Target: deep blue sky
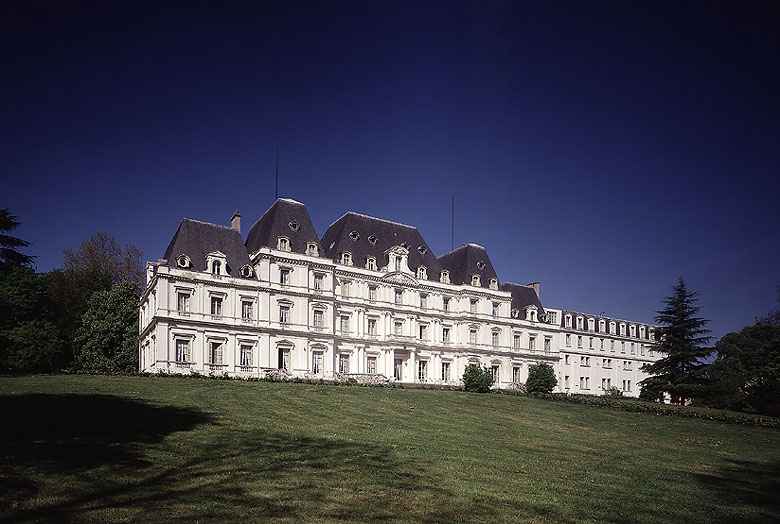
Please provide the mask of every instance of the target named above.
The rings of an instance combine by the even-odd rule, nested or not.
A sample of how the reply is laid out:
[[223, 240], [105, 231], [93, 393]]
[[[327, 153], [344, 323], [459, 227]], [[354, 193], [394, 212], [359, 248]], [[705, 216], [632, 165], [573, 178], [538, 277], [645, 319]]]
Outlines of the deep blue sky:
[[280, 194], [306, 203], [319, 235], [344, 212], [352, 210], [417, 226], [437, 255], [450, 250], [450, 198], [456, 198], [455, 242], [484, 244], [502, 281], [540, 282], [543, 304], [649, 322], [679, 275], [701, 294], [700, 306], [716, 337], [742, 327], [775, 307], [780, 275], [780, 176], [780, 2], [482, 2], [467, 3], [121, 2], [0, 3], [2, 207], [8, 207], [24, 221], [16, 234], [31, 242], [39, 271], [60, 266], [63, 251], [101, 229], [141, 248], [149, 261], [161, 257], [182, 216], [226, 224], [235, 209], [242, 211], [245, 233], [274, 199], [274, 148], [279, 139]]

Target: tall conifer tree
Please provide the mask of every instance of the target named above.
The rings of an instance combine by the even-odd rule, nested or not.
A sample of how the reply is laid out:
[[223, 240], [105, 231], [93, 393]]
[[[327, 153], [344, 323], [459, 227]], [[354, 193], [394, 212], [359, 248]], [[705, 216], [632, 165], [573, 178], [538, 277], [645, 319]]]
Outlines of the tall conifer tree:
[[701, 393], [704, 365], [701, 360], [709, 355], [713, 350], [707, 346], [711, 339], [705, 326], [709, 321], [695, 315], [702, 309], [696, 305], [698, 292], [689, 291], [682, 277], [676, 285], [672, 287], [674, 293], [664, 299], [665, 307], [657, 312], [655, 319], [659, 326], [655, 331], [656, 339], [654, 350], [666, 356], [650, 364], [643, 365], [642, 370], [652, 375], [640, 383], [643, 389], [658, 393], [668, 393], [673, 401], [681, 404]]

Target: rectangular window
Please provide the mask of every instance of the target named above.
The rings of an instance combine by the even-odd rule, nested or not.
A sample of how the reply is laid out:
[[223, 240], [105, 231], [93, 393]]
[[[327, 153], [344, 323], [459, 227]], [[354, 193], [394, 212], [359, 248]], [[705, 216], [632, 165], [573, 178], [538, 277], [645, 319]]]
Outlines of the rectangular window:
[[514, 334], [513, 337], [513, 347], [516, 349], [520, 349], [521, 345], [521, 335], [519, 334]]
[[281, 268], [280, 271], [280, 283], [286, 285], [290, 283], [290, 269], [285, 268]]
[[445, 342], [450, 342], [450, 328], [448, 327], [443, 327], [442, 332], [442, 341]]
[[425, 381], [427, 378], [427, 370], [428, 362], [425, 360], [420, 360], [418, 363], [418, 377], [417, 377], [419, 381]]
[[285, 323], [285, 324], [290, 322], [290, 307], [288, 306], [280, 306], [280, 307], [279, 311], [280, 315], [279, 319], [280, 323]]
[[499, 332], [495, 331], [493, 331], [491, 335], [491, 343], [494, 347], [499, 345]]
[[419, 339], [422, 340], [426, 340], [427, 336], [427, 325], [423, 324], [419, 325]]
[[371, 301], [376, 301], [377, 295], [377, 288], [374, 286], [370, 286], [368, 290], [368, 299]]
[[627, 371], [629, 371], [632, 369], [631, 362], [632, 361], [624, 361], [624, 364], [623, 369]]
[[621, 353], [625, 353], [625, 342], [621, 341]]
[[564, 379], [564, 387], [567, 389], [571, 388], [570, 387], [570, 378], [569, 376], [565, 376]]
[[291, 367], [291, 350], [288, 348], [282, 348], [279, 352], [279, 359], [278, 368], [289, 371]]
[[252, 359], [253, 345], [248, 345], [242, 344], [240, 347], [240, 366], [252, 366], [253, 358]]
[[531, 350], [535, 350], [535, 345], [536, 337], [534, 336], [530, 336], [529, 339], [529, 349]]
[[522, 383], [521, 376], [521, 367], [519, 366], [513, 366], [513, 382], [516, 384], [520, 384]]
[[570, 357], [569, 355], [565, 355], [564, 359], [564, 363], [567, 365], [570, 364]]
[[495, 384], [499, 382], [499, 365], [492, 365], [491, 368], [491, 372], [493, 383]]
[[222, 297], [211, 297], [211, 315], [216, 316], [222, 316]]
[[312, 354], [312, 371], [314, 375], [321, 375], [323, 372], [323, 351], [314, 351]]
[[441, 379], [444, 381], [449, 381], [450, 379], [450, 363], [448, 362], [442, 362], [442, 366]]
[[565, 344], [567, 347], [571, 347], [571, 336], [570, 334], [566, 334], [565, 337]]
[[474, 344], [478, 343], [477, 342], [477, 330], [475, 329], [470, 329], [469, 334], [469, 343]]
[[470, 312], [472, 313], [476, 313], [477, 311], [477, 300], [471, 300], [470, 303]]
[[495, 316], [499, 316], [499, 311], [500, 305], [497, 303], [493, 303], [492, 306], [492, 315]]
[[351, 296], [350, 291], [351, 293], [351, 282], [347, 281], [346, 281], [342, 283], [341, 289], [342, 293], [342, 296], [347, 297]]
[[578, 348], [582, 348], [583, 346], [583, 337], [580, 335], [578, 335], [577, 340], [577, 346]]
[[395, 321], [394, 324], [394, 334], [397, 335], [401, 336], [403, 333], [403, 321]]
[[377, 323], [376, 319], [370, 317], [367, 321], [367, 333], [371, 335], [375, 335], [376, 333], [376, 329]]
[[177, 294], [177, 311], [181, 313], [186, 313], [190, 311], [189, 305], [190, 299], [190, 293], [181, 293], [181, 292]]
[[593, 337], [589, 337], [589, 349], [592, 349], [593, 347], [593, 343], [594, 339]]
[[402, 359], [394, 359], [393, 376], [394, 380], [402, 380], [403, 361]]
[[545, 337], [544, 342], [544, 351], [546, 352], [550, 352], [551, 350], [551, 338]]
[[450, 298], [446, 297], [444, 298], [443, 299], [443, 307], [444, 311], [449, 311], [450, 309]]
[[322, 290], [324, 286], [324, 279], [323, 275], [315, 274], [314, 277], [314, 289], [317, 290]]
[[632, 342], [630, 345], [630, 354], [635, 354], [635, 343]]
[[178, 362], [189, 362], [189, 340], [177, 339], [176, 341], [175, 352], [176, 350], [175, 359]]
[[402, 304], [403, 298], [403, 292], [400, 290], [395, 290], [395, 304]]
[[420, 297], [420, 307], [423, 308], [427, 308], [428, 297], [427, 295], [421, 294]]
[[223, 350], [223, 344], [220, 342], [211, 342], [210, 347], [209, 362], [212, 364], [222, 364]]
[[572, 320], [571, 316], [567, 315], [565, 318], [565, 327], [567, 328], [571, 328], [571, 324], [572, 324], [571, 320]]
[[350, 317], [345, 315], [341, 315], [343, 316], [340, 316], [340, 330], [343, 332], [349, 331], [349, 321]]
[[321, 310], [314, 310], [313, 313], [313, 326], [317, 328], [321, 328], [324, 327], [324, 312]]
[[616, 341], [612, 340], [610, 342], [610, 351], [613, 352], [615, 351], [615, 342]]
[[604, 340], [602, 337], [600, 340], [600, 350], [603, 351], [604, 349]]
[[349, 354], [339, 354], [339, 373], [346, 374], [350, 372], [349, 360]]
[[368, 355], [366, 365], [367, 363], [367, 373], [372, 374], [376, 374], [377, 372], [377, 360], [375, 356], [369, 356]]
[[251, 320], [253, 317], [253, 303], [250, 301], [242, 301], [242, 319], [247, 320]]

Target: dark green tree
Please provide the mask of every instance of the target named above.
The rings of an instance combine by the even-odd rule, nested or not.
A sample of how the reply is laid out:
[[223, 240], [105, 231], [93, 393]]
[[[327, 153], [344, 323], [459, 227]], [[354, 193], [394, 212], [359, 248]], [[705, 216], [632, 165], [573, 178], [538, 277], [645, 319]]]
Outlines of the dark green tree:
[[557, 378], [554, 370], [552, 366], [546, 363], [538, 363], [530, 366], [526, 383], [526, 389], [529, 394], [538, 393], [549, 393], [554, 389], [557, 384]]
[[696, 304], [698, 293], [689, 291], [682, 277], [676, 285], [672, 287], [673, 293], [664, 299], [665, 307], [657, 312], [655, 320], [660, 326], [655, 330], [656, 340], [653, 349], [665, 356], [650, 364], [645, 364], [641, 369], [651, 376], [640, 382], [641, 389], [648, 388], [652, 392], [669, 394], [673, 402], [683, 404], [702, 393], [705, 379], [705, 364], [701, 361], [713, 352], [707, 345], [711, 339], [705, 326], [709, 321], [696, 316], [700, 309]]
[[30, 265], [34, 259], [34, 257], [20, 253], [19, 249], [30, 245], [28, 242], [7, 234], [17, 228], [20, 224], [18, 217], [11, 214], [9, 209], [0, 209], [0, 271], [6, 271], [9, 267], [14, 267]]
[[90, 299], [87, 311], [82, 316], [75, 342], [79, 349], [76, 363], [79, 368], [91, 371], [104, 372], [128, 372], [138, 370], [138, 303], [140, 296], [140, 288], [136, 283], [124, 282], [114, 286], [110, 291], [99, 291], [94, 293]]
[[493, 384], [493, 378], [491, 370], [487, 369], [475, 364], [470, 364], [466, 366], [462, 379], [464, 386], [464, 390], [472, 392], [485, 393], [489, 392]]

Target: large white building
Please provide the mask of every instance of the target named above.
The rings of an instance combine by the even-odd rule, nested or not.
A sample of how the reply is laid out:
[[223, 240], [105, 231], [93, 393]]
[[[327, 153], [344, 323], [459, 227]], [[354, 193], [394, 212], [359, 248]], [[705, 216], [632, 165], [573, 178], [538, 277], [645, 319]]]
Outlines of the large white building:
[[303, 203], [279, 198], [242, 238], [238, 212], [231, 218], [231, 228], [184, 218], [160, 261], [147, 264], [147, 288], [141, 299], [139, 360], [141, 372], [224, 374], [239, 377], [277, 376], [341, 380], [352, 377], [359, 381], [458, 385], [466, 365], [477, 363], [493, 370], [496, 387], [509, 388], [526, 381], [529, 366], [544, 361], [556, 368], [559, 391], [598, 394], [614, 386], [628, 395], [638, 395], [642, 364], [653, 360], [651, 325], [542, 306], [538, 283], [523, 285], [499, 281], [484, 247], [470, 243], [437, 258], [415, 227], [350, 212], [333, 222], [320, 240]]

